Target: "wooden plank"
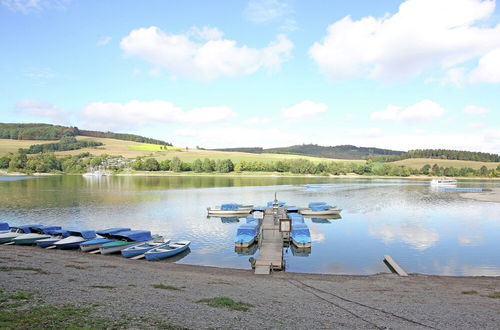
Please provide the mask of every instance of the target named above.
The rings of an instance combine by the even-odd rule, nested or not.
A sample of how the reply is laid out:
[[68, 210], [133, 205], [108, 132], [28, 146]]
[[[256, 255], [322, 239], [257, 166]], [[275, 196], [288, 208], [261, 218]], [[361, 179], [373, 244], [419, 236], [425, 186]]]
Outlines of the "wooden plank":
[[405, 277], [409, 275], [395, 262], [395, 260], [389, 255], [384, 255], [384, 260], [389, 266], [390, 269], [394, 271], [400, 276]]
[[57, 247], [54, 245], [52, 245], [45, 248], [46, 249], [53, 249]]
[[98, 249], [94, 250], [87, 253], [94, 254], [98, 254], [101, 252], [99, 251], [101, 250]]
[[[282, 270], [283, 266], [283, 246], [282, 233], [279, 232], [279, 225], [275, 221], [275, 216], [272, 208], [267, 208], [264, 213], [264, 217], [260, 233], [259, 242], [259, 254], [255, 262], [255, 274], [269, 274], [272, 269]], [[281, 216], [285, 213], [284, 208], [278, 208], [278, 215]]]
[[254, 274], [255, 273], [257, 275], [269, 275], [270, 273], [270, 267], [268, 266], [258, 266], [256, 265]]
[[4, 245], [14, 245], [15, 243], [16, 242], [11, 242], [13, 241], [2, 244]]
[[128, 258], [134, 260], [138, 260], [144, 258], [145, 258], [145, 254], [142, 254], [134, 257]]

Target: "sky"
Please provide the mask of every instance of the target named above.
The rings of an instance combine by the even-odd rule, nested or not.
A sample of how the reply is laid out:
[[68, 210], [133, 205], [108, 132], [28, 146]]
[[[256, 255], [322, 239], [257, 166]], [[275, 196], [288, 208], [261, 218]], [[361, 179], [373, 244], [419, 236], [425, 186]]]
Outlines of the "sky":
[[0, 0], [0, 122], [40, 122], [74, 126], [85, 129], [132, 133], [165, 140], [179, 146], [212, 148], [229, 147], [274, 147], [311, 143], [330, 146], [344, 144], [400, 150], [442, 148], [500, 153], [500, 10], [494, 0], [445, 0], [367, 1], [201, 0], [170, 1], [166, 0]]

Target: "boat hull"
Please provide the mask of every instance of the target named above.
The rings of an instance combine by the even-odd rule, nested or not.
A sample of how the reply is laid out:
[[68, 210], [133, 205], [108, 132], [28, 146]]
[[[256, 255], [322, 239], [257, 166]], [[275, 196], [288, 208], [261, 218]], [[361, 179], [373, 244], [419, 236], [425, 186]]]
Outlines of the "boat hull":
[[52, 235], [36, 234], [23, 234], [18, 236], [12, 240], [16, 245], [34, 245], [37, 240], [50, 238], [51, 236]]
[[209, 216], [222, 217], [241, 216], [245, 216], [249, 214], [251, 210], [252, 209], [250, 209], [246, 210], [208, 210], [208, 214]]
[[61, 237], [57, 238], [58, 237], [53, 237], [49, 238], [43, 239], [38, 240], [35, 242], [37, 246], [42, 247], [47, 247], [52, 245], [62, 239]]
[[122, 250], [121, 251], [122, 256], [126, 258], [131, 258], [145, 253], [155, 248], [160, 248], [169, 244], [171, 240], [167, 240], [167, 241], [161, 243], [149, 242], [138, 244], [134, 246], [128, 247]]
[[101, 254], [105, 255], [107, 254], [111, 254], [120, 252], [124, 249], [135, 245], [141, 244], [143, 242], [130, 242], [121, 241], [117, 242], [113, 242], [104, 244], [99, 248]]
[[242, 248], [251, 246], [255, 241], [257, 239], [254, 237], [247, 237], [240, 239], [237, 237], [235, 241], [235, 247], [237, 247]]
[[20, 235], [20, 233], [8, 232], [9, 233], [0, 234], [0, 244], [11, 242], [13, 239]]
[[90, 241], [85, 242], [80, 245], [80, 248], [82, 252], [87, 252], [99, 249], [102, 245], [115, 241], [116, 240], [108, 239], [101, 239], [100, 241], [95, 243], [91, 243]]
[[148, 251], [145, 255], [146, 260], [151, 261], [156, 261], [168, 258], [178, 254], [181, 253], [189, 248], [190, 242], [188, 242], [188, 243], [181, 247], [167, 251], [157, 251], [159, 252], [154, 251], [155, 249]]
[[340, 209], [332, 209], [317, 211], [313, 211], [309, 209], [302, 209], [304, 210], [300, 210], [299, 213], [304, 216], [323, 216], [334, 215], [338, 215], [340, 214], [342, 210]]
[[292, 238], [292, 242], [296, 247], [301, 248], [311, 248], [311, 242], [299, 242]]
[[81, 243], [85, 242], [87, 240], [82, 237], [76, 236], [69, 236], [69, 237], [62, 239], [58, 241], [53, 244], [54, 245], [59, 249], [75, 249], [79, 247]]

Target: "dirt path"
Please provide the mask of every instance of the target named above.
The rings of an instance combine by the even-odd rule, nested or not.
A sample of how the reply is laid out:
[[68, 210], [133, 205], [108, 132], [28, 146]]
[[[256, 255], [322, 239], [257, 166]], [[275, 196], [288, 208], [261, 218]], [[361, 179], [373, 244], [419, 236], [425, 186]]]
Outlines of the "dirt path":
[[[28, 290], [47, 304], [63, 304], [68, 303], [80, 306], [93, 306], [96, 316], [116, 319], [148, 317], [191, 328], [240, 328], [251, 329], [274, 328], [309, 328], [320, 329], [343, 328], [361, 328], [380, 329], [384, 328], [447, 329], [465, 328], [500, 329], [500, 299], [487, 297], [500, 289], [500, 277], [448, 277], [417, 275], [403, 278], [390, 274], [366, 276], [314, 275], [281, 272], [262, 277], [253, 275], [251, 271], [184, 265], [162, 262], [133, 261], [114, 256], [89, 255], [75, 251], [43, 250], [35, 247], [0, 246], [0, 287], [7, 291]], [[211, 307], [198, 300], [223, 296], [254, 305], [247, 312]], [[154, 284], [163, 284], [170, 289], [154, 288]]]

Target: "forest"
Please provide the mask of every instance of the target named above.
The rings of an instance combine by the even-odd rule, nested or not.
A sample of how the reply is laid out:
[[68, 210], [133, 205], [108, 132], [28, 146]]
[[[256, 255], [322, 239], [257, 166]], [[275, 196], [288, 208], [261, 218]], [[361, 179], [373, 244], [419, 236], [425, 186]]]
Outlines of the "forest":
[[103, 143], [94, 141], [79, 141], [73, 136], [63, 136], [59, 142], [32, 145], [28, 148], [23, 149], [19, 149], [19, 153], [34, 154], [51, 151], [60, 151], [75, 150], [83, 148], [101, 146], [103, 145]]
[[400, 155], [384, 155], [372, 156], [368, 158], [378, 162], [392, 162], [394, 161], [412, 158], [446, 159], [451, 160], [477, 161], [488, 162], [500, 162], [500, 155], [496, 154], [455, 150], [441, 149], [418, 149], [414, 150], [411, 150], [407, 152]]

